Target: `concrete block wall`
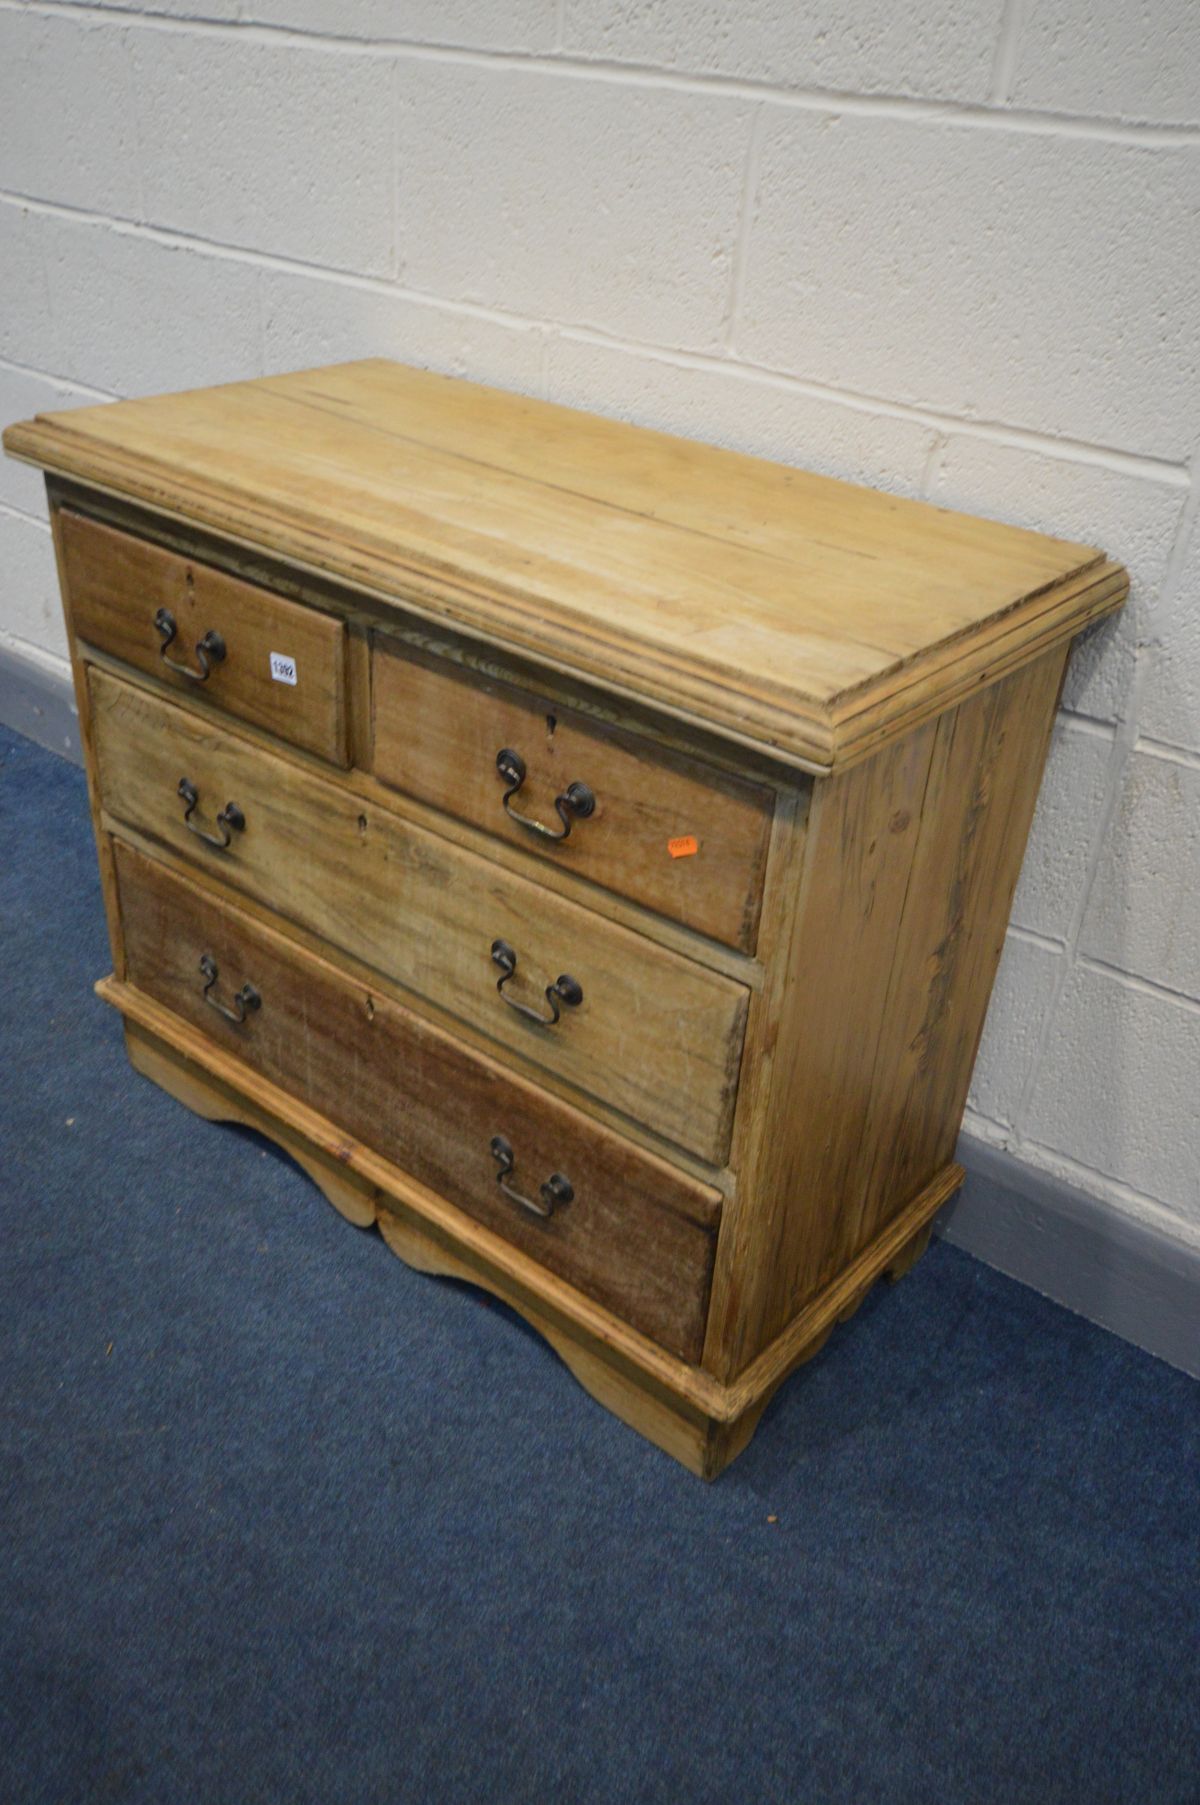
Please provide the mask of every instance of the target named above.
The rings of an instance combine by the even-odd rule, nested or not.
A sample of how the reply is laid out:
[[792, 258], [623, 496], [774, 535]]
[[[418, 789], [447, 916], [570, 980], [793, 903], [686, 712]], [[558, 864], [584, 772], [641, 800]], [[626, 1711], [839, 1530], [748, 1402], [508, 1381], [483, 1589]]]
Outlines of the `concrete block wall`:
[[[1103, 545], [1133, 570], [1132, 605], [1077, 651], [973, 1088], [967, 1126], [978, 1136], [1200, 1251], [1200, 32], [1196, 0], [743, 0], [106, 0], [0, 0], [0, 417], [384, 353]], [[0, 469], [0, 648], [62, 675], [64, 650], [39, 482], [9, 464]]]

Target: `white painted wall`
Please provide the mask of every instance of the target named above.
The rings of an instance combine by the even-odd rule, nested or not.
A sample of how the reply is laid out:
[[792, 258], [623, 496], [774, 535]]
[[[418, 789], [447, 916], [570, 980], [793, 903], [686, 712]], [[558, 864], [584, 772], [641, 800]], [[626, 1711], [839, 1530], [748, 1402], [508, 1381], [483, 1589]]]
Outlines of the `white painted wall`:
[[[970, 1128], [1200, 1245], [1200, 5], [1191, 0], [469, 0], [116, 0], [93, 6], [0, 0], [0, 417], [382, 352], [1100, 544], [1133, 570], [1133, 603], [1077, 654], [974, 1085]], [[0, 469], [0, 646], [61, 663], [64, 648], [38, 479], [10, 463]]]

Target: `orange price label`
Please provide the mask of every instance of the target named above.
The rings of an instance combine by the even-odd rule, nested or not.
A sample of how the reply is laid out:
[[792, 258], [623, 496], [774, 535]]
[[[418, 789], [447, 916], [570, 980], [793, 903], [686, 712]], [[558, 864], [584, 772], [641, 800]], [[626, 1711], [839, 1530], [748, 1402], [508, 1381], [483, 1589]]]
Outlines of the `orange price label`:
[[667, 849], [671, 857], [675, 859], [694, 855], [698, 850], [698, 840], [692, 834], [667, 840]]

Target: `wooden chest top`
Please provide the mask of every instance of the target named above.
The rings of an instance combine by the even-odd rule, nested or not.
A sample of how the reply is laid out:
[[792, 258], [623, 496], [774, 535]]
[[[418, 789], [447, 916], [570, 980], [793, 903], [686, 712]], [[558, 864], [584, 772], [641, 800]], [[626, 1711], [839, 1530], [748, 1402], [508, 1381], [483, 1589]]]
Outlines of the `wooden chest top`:
[[425, 614], [672, 714], [693, 725], [817, 773], [847, 766], [1120, 606], [1128, 587], [1124, 571], [1093, 549], [658, 433], [376, 359], [204, 390], [43, 415], [4, 433], [11, 454], [345, 581], [409, 613]]

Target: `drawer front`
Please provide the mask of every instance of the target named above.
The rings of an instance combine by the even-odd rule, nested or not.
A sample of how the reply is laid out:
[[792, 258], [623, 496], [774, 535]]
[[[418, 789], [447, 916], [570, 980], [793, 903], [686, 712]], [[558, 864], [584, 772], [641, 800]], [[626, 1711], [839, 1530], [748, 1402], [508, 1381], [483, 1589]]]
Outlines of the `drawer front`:
[[345, 627], [335, 616], [298, 604], [245, 581], [64, 509], [60, 516], [65, 579], [78, 636], [124, 662], [168, 682], [193, 699], [207, 702], [340, 766], [347, 764]]
[[741, 951], [754, 950], [772, 809], [770, 791], [591, 721], [533, 693], [419, 653], [379, 634], [372, 650], [374, 769], [381, 780]]
[[[726, 1159], [748, 997], [746, 988], [483, 859], [182, 709], [94, 668], [89, 675], [102, 804], [110, 816], [202, 862], [207, 870], [546, 1069], [717, 1165]], [[516, 967], [504, 983], [508, 959], [492, 950], [497, 940], [508, 946]], [[571, 978], [581, 995], [558, 984]]]
[[408, 1011], [289, 944], [284, 936], [212, 900], [118, 840], [114, 849], [130, 981], [266, 1077], [682, 1358], [698, 1361], [702, 1348], [721, 1198], [443, 1034]]

